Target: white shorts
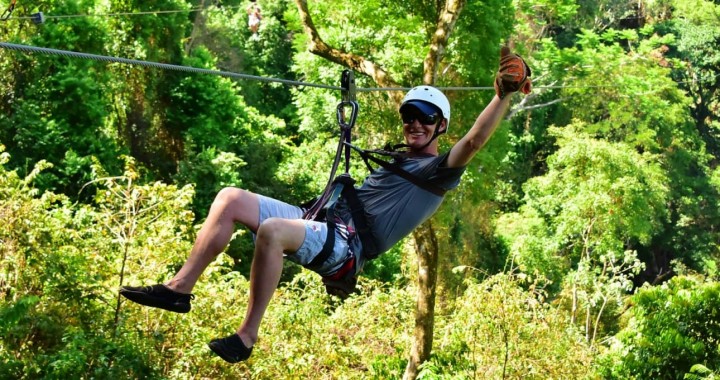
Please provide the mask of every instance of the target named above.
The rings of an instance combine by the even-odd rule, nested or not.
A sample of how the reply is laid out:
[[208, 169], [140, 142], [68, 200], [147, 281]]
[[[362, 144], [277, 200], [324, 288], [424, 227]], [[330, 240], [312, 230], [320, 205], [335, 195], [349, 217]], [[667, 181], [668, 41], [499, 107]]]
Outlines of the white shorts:
[[[338, 224], [335, 233], [335, 242], [333, 251], [325, 262], [313, 270], [322, 276], [332, 275], [352, 256], [356, 255], [360, 250], [359, 239], [351, 237], [345, 225]], [[293, 254], [284, 255], [286, 259], [304, 266], [310, 263], [321, 252], [327, 237], [327, 224], [323, 222], [304, 220], [305, 226], [305, 237], [299, 249]], [[259, 204], [259, 225], [268, 218], [275, 217], [290, 219], [301, 219], [304, 211], [299, 207], [271, 198], [258, 194]]]

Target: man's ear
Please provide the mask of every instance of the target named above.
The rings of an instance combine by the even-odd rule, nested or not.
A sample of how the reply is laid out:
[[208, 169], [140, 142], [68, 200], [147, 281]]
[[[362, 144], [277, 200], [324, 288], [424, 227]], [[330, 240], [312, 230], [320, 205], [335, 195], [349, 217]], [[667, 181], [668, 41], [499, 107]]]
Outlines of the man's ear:
[[437, 129], [438, 134], [443, 133], [447, 131], [447, 119], [443, 119]]

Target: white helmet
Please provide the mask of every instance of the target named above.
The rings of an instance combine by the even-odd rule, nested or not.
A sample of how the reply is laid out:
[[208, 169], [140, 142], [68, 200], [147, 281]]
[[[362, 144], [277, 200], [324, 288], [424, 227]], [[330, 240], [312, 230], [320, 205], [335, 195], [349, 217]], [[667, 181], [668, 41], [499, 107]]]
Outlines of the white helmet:
[[441, 111], [442, 117], [446, 119], [446, 124], [445, 133], [447, 130], [450, 119], [450, 105], [446, 96], [438, 89], [434, 87], [425, 85], [415, 87], [408, 91], [404, 98], [400, 108], [401, 113], [405, 105], [412, 105], [422, 110], [423, 112], [430, 113], [423, 103], [428, 103], [434, 106]]

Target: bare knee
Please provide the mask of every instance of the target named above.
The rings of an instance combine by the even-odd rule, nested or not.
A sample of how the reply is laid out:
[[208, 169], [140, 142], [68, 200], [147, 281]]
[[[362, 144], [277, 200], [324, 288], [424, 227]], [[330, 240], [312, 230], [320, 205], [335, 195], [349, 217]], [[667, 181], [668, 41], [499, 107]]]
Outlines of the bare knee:
[[239, 188], [231, 187], [225, 187], [218, 192], [214, 200], [214, 203], [230, 204], [241, 203], [247, 198], [248, 191]]
[[259, 227], [257, 233], [257, 239], [256, 244], [258, 244], [280, 248], [286, 252], [295, 252], [299, 247], [304, 237], [304, 225], [298, 221], [272, 217], [265, 220]]
[[274, 241], [278, 241], [282, 236], [284, 228], [284, 219], [272, 217], [265, 220], [260, 225], [257, 232], [257, 240]]
[[216, 209], [221, 212], [224, 216], [230, 217], [235, 222], [242, 223], [254, 231], [258, 229], [259, 213], [259, 207], [257, 195], [249, 191], [243, 189], [232, 187], [226, 187], [218, 192], [210, 209]]

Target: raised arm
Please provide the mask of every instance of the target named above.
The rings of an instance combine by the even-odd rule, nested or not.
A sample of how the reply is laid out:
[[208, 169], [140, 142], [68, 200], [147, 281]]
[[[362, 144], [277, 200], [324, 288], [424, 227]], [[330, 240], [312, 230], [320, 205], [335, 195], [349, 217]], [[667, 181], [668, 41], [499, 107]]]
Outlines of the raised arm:
[[506, 97], [502, 100], [496, 95], [477, 118], [472, 127], [452, 148], [449, 154], [447, 162], [447, 167], [461, 167], [467, 165], [474, 156], [486, 143], [497, 128], [509, 107], [510, 101], [510, 97]]
[[509, 94], [518, 91], [528, 94], [531, 89], [530, 69], [520, 57], [511, 53], [509, 48], [503, 46], [501, 50], [500, 67], [495, 82], [496, 95], [480, 114], [468, 132], [451, 149], [447, 162], [447, 167], [459, 167], [467, 165], [477, 152], [485, 145], [496, 129], [509, 108], [510, 100]]

